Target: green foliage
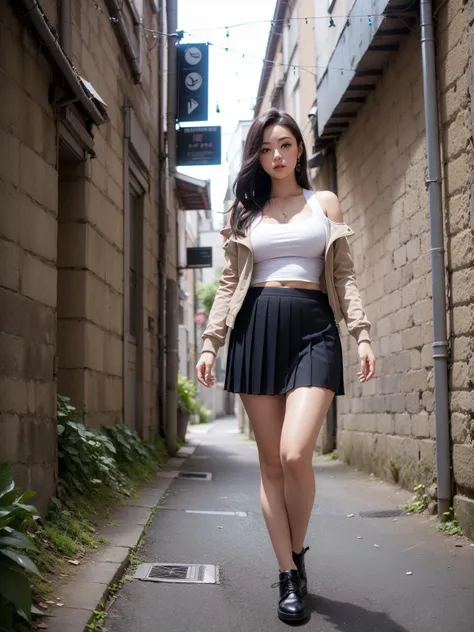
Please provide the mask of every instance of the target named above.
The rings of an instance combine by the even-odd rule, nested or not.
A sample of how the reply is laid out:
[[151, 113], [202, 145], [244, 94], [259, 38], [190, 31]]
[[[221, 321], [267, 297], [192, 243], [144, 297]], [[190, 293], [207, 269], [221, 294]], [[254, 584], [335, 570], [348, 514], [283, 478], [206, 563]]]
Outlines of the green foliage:
[[102, 600], [99, 605], [99, 609], [93, 611], [93, 616], [91, 622], [87, 625], [87, 629], [91, 632], [103, 630], [104, 625], [106, 620], [107, 613], [104, 609], [104, 603]]
[[54, 587], [54, 579], [71, 559], [80, 559], [88, 550], [106, 542], [105, 538], [98, 536], [96, 531], [99, 520], [105, 517], [109, 510], [126, 498], [136, 494], [139, 486], [151, 479], [163, 462], [166, 451], [164, 442], [160, 439], [150, 442], [143, 441], [138, 435], [122, 425], [93, 430], [85, 429], [82, 413], [76, 409], [68, 398], [58, 396], [58, 427], [60, 480], [59, 485], [59, 498], [53, 498], [43, 525], [36, 528], [32, 534], [38, 548], [31, 555], [45, 578], [32, 577], [33, 595], [36, 601], [48, 599]]
[[425, 486], [422, 484], [415, 481], [415, 485], [414, 490], [415, 493], [413, 497], [403, 505], [403, 509], [408, 512], [413, 513], [421, 513], [426, 510], [428, 506], [429, 500], [428, 496], [425, 491]]
[[99, 430], [90, 430], [85, 427], [80, 413], [71, 403], [69, 398], [58, 396], [58, 429], [59, 451], [59, 468], [62, 487], [72, 496], [76, 493], [88, 496], [99, 493], [105, 487], [130, 495], [128, 478], [132, 477], [141, 469], [148, 470], [150, 466], [156, 465], [163, 455], [162, 442], [154, 444], [143, 441], [138, 434], [122, 424], [104, 427]]
[[191, 413], [196, 411], [197, 404], [196, 397], [196, 388], [192, 382], [180, 374], [178, 377], [178, 408], [180, 412], [187, 413], [185, 412]]
[[15, 486], [10, 466], [5, 463], [0, 465], [0, 630], [7, 631], [13, 629], [14, 624], [21, 620], [29, 622], [32, 616], [32, 600], [30, 582], [27, 573], [39, 575], [39, 571], [34, 563], [23, 551], [31, 551], [35, 549], [32, 539], [28, 534], [27, 530], [39, 517], [36, 509], [32, 506], [24, 503], [34, 494], [31, 492], [21, 495]]
[[201, 283], [197, 283], [196, 294], [200, 302], [203, 306], [205, 312], [208, 316], [212, 307], [219, 284], [218, 280], [214, 280], [214, 281], [208, 284]]
[[443, 514], [445, 520], [438, 525], [437, 529], [442, 532], [448, 535], [462, 535], [463, 533], [462, 528], [459, 524], [453, 507], [450, 507], [449, 511]]
[[85, 427], [78, 411], [71, 403], [69, 398], [58, 395], [58, 406], [57, 410], [58, 424], [58, 443], [59, 471], [63, 486], [81, 493], [85, 493], [92, 488], [102, 484], [119, 486], [122, 478], [115, 459], [116, 449], [113, 443], [105, 433], [95, 430], [90, 430]]
[[201, 405], [200, 404], [198, 412], [199, 416], [199, 423], [209, 423], [209, 422], [211, 418], [211, 413], [205, 406]]
[[116, 461], [121, 464], [125, 464], [132, 465], [138, 462], [144, 463], [148, 463], [154, 454], [155, 448], [152, 444], [147, 443], [142, 440], [136, 432], [134, 432], [124, 424], [119, 424], [112, 426], [107, 426], [102, 428], [112, 442], [115, 449], [116, 457]]

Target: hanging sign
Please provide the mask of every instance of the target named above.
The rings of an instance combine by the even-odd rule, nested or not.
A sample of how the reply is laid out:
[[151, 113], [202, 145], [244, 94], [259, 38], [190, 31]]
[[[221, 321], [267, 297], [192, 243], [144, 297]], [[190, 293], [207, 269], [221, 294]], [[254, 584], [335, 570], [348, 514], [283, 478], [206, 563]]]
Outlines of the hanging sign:
[[177, 166], [196, 166], [221, 165], [221, 126], [214, 127], [188, 127], [180, 128], [177, 132]]
[[182, 122], [208, 121], [208, 91], [209, 57], [207, 44], [179, 44], [178, 49], [179, 68], [178, 89], [178, 120]]
[[203, 268], [212, 267], [212, 247], [187, 247], [187, 259], [186, 268]]

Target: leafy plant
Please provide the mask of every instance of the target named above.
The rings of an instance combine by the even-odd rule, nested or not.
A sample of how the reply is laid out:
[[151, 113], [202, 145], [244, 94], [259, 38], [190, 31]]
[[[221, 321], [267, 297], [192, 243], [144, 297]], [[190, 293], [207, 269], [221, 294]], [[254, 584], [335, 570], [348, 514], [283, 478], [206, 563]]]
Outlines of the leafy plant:
[[444, 513], [445, 521], [440, 523], [437, 528], [439, 531], [444, 533], [448, 535], [462, 535], [463, 533], [462, 527], [459, 524], [453, 507], [450, 507], [449, 511]]
[[116, 449], [113, 443], [106, 434], [95, 430], [90, 430], [85, 427], [79, 416], [79, 412], [71, 403], [69, 398], [58, 395], [58, 434], [59, 448], [58, 452], [59, 460], [59, 471], [63, 486], [74, 488], [78, 492], [83, 493], [101, 483], [119, 485], [122, 478], [115, 459]]
[[178, 408], [180, 412], [187, 413], [191, 413], [195, 411], [197, 406], [196, 395], [196, 388], [192, 382], [180, 374], [178, 377]]
[[136, 461], [148, 462], [153, 452], [153, 446], [144, 442], [135, 431], [134, 432], [124, 424], [118, 424], [113, 426], [106, 426], [102, 428], [113, 444], [116, 454], [116, 460], [121, 463], [136, 463]]
[[200, 302], [203, 306], [205, 312], [208, 316], [212, 307], [219, 284], [218, 280], [215, 280], [208, 284], [202, 283], [197, 283], [196, 294]]
[[36, 508], [25, 503], [35, 492], [28, 492], [21, 495], [15, 486], [10, 466], [5, 463], [0, 465], [0, 631], [9, 632], [13, 627], [14, 623], [20, 620], [30, 622], [32, 614], [40, 612], [32, 606], [32, 600], [30, 582], [25, 571], [39, 575], [39, 571], [33, 561], [22, 551], [27, 550], [33, 551], [35, 547], [27, 532], [27, 527], [34, 523], [39, 517]]
[[207, 423], [209, 422], [211, 417], [211, 413], [205, 406], [201, 405], [200, 404], [198, 412], [199, 416], [199, 423]]
[[424, 485], [415, 481], [414, 496], [403, 505], [403, 509], [408, 512], [415, 513], [422, 513], [428, 507], [429, 499], [428, 494], [426, 494]]

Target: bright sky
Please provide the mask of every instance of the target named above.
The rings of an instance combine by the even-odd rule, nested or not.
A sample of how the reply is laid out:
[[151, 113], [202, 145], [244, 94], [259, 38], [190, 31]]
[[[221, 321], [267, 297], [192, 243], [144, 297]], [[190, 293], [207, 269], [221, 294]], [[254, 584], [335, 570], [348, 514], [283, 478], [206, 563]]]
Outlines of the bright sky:
[[[262, 68], [262, 61], [253, 57], [264, 58], [270, 25], [266, 22], [229, 29], [229, 37], [226, 37], [225, 26], [246, 22], [272, 20], [276, 0], [239, 0], [232, 2], [225, 0], [178, 0], [178, 28], [190, 32], [193, 36], [186, 36], [183, 42], [211, 42], [224, 48], [218, 48], [212, 45], [209, 49], [209, 121], [203, 125], [220, 125], [222, 129], [222, 142], [223, 164], [218, 166], [179, 168], [179, 170], [191, 176], [204, 179], [211, 179], [212, 210], [222, 212], [222, 205], [227, 185], [228, 174], [225, 157], [229, 139], [240, 119], [252, 119], [255, 101]], [[238, 51], [240, 54], [224, 51], [225, 47]], [[221, 113], [215, 112], [218, 102]]]

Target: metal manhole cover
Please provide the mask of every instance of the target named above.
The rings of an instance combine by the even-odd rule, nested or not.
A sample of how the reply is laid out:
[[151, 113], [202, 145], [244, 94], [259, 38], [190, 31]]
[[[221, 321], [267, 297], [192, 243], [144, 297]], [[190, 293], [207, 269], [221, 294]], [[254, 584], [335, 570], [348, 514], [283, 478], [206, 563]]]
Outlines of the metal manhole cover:
[[133, 578], [149, 581], [173, 583], [219, 584], [219, 567], [214, 565], [192, 564], [164, 563], [147, 563], [138, 565]]
[[212, 473], [206, 472], [197, 472], [179, 471], [177, 477], [179, 478], [183, 478], [195, 480], [212, 480]]
[[360, 517], [365, 518], [389, 518], [393, 517], [406, 516], [408, 512], [406, 512], [401, 509], [394, 509], [390, 510], [370, 511], [360, 512]]

